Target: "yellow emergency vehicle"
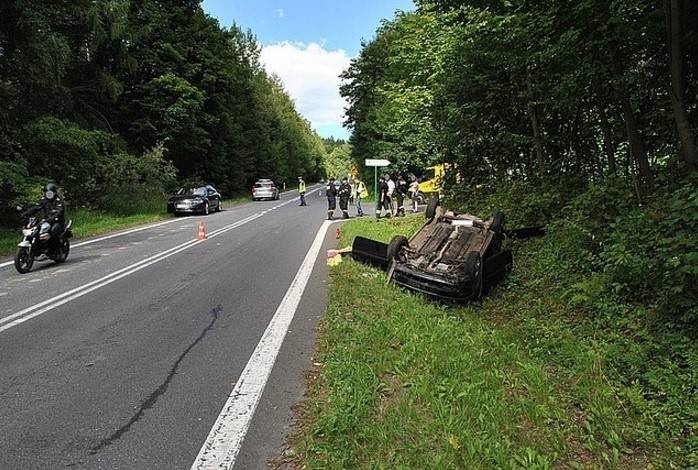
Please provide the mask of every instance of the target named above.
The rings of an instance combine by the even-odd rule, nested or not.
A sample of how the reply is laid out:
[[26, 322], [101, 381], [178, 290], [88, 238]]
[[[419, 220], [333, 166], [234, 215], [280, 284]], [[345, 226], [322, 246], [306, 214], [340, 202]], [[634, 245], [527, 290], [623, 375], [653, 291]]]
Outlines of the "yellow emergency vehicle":
[[[419, 189], [417, 199], [420, 204], [424, 203], [429, 197], [436, 196], [442, 197], [444, 182], [446, 178], [446, 173], [451, 170], [451, 165], [444, 163], [431, 166], [426, 168], [426, 171], [422, 178], [420, 178]], [[460, 175], [456, 174], [456, 181], [460, 181]]]

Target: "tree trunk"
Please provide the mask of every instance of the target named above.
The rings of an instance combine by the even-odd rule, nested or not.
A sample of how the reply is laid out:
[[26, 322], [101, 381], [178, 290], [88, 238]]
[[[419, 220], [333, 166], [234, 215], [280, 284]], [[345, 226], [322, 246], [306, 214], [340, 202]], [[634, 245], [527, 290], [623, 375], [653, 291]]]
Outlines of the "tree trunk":
[[[627, 89], [622, 85], [618, 90], [622, 113], [624, 118], [628, 142], [631, 154], [638, 166], [639, 173], [642, 181], [651, 184], [655, 181], [649, 163], [646, 149], [639, 132], [639, 129], [631, 103], [630, 97]], [[623, 78], [622, 68], [619, 61], [618, 52], [619, 49], [614, 40], [611, 45], [611, 62], [614, 75], [618, 78]]]
[[602, 87], [601, 82], [597, 75], [592, 78], [592, 83], [595, 95], [595, 99], [599, 114], [600, 124], [602, 135], [604, 151], [607, 157], [608, 169], [608, 173], [612, 175], [617, 175], [617, 168], [615, 154], [615, 147], [613, 143], [612, 130], [606, 114], [605, 103], [602, 92]]
[[526, 82], [529, 99], [528, 104], [529, 112], [531, 120], [537, 164], [542, 178], [545, 178], [547, 171], [543, 145], [540, 129], [540, 123], [538, 111], [538, 105], [535, 99], [532, 84], [530, 70], [527, 66], [526, 73]]
[[687, 116], [685, 104], [685, 93], [683, 69], [683, 62], [684, 58], [681, 31], [681, 21], [682, 5], [681, 0], [664, 0], [666, 18], [669, 55], [669, 64], [671, 79], [671, 86], [669, 92], [675, 122], [677, 129], [679, 155], [690, 172], [698, 171], [698, 158], [690, 124]]

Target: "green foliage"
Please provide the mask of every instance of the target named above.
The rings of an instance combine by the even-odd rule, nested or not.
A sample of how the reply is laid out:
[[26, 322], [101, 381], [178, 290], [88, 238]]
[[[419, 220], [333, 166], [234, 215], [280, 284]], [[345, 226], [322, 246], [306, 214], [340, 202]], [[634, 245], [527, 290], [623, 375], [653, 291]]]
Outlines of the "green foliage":
[[698, 192], [695, 182], [686, 181], [673, 190], [655, 195], [647, 206], [628, 213], [620, 212], [615, 220], [609, 225], [610, 231], [604, 237], [603, 248], [598, 257], [600, 268], [609, 278], [609, 288], [626, 299], [653, 305], [687, 325], [694, 325], [698, 317]]
[[18, 205], [27, 205], [28, 201], [25, 197], [26, 192], [30, 186], [29, 182], [30, 178], [25, 168], [21, 165], [0, 161], [0, 227], [13, 227], [17, 225], [19, 221], [15, 207]]
[[567, 202], [569, 185], [562, 186], [548, 185], [542, 187], [532, 182], [515, 182], [507, 184], [473, 184], [465, 177], [463, 183], [445, 187], [446, 203], [451, 205], [463, 212], [471, 213], [476, 209], [481, 217], [488, 217], [499, 211], [504, 212], [507, 218], [507, 225], [512, 228], [521, 227], [546, 226], [561, 215], [562, 209]]
[[91, 197], [87, 193], [95, 184], [99, 161], [105, 153], [119, 149], [123, 145], [118, 138], [100, 131], [88, 131], [71, 122], [50, 117], [44, 117], [31, 122], [24, 127], [23, 132], [24, 151], [23, 156], [31, 176], [44, 178], [56, 182], [67, 200], [76, 205], [89, 204]]
[[352, 160], [351, 147], [349, 144], [344, 144], [337, 146], [332, 150], [324, 161], [324, 171], [325, 175], [339, 179], [348, 175], [353, 164]]
[[83, 0], [50, 4], [9, 0], [0, 5], [0, 15], [4, 20], [0, 38], [0, 141], [4, 160], [26, 165], [30, 175], [57, 181], [72, 205], [95, 205], [93, 193], [104, 159], [113, 160], [146, 153], [156, 145], [163, 144], [164, 159], [172, 161], [180, 176], [210, 182], [228, 194], [245, 191], [261, 172], [280, 181], [293, 181], [301, 173], [310, 181], [322, 176], [322, 161], [327, 153], [320, 139], [298, 112], [277, 78], [268, 76], [259, 62], [260, 47], [253, 34], [234, 27], [227, 30], [205, 14], [198, 2]]
[[[617, 175], [626, 185], [640, 174], [637, 186], [644, 186], [668, 162], [683, 175], [697, 168], [694, 145], [697, 114], [687, 111], [695, 108], [696, 97], [675, 91], [681, 101], [672, 103], [667, 93], [667, 63], [673, 62], [674, 83], [691, 89], [697, 83], [695, 54], [697, 23], [685, 19], [697, 6], [684, 1], [661, 4], [631, 0], [608, 2], [596, 0], [549, 2], [490, 2], [418, 1], [416, 14], [399, 14], [393, 21], [385, 22], [345, 73], [341, 94], [348, 99], [347, 122], [354, 130], [351, 140], [357, 161], [379, 155], [396, 162], [398, 171], [423, 168], [427, 163], [444, 162], [457, 163], [472, 184], [500, 184], [506, 181], [596, 182], [608, 175]], [[678, 15], [677, 27], [667, 31], [667, 17]], [[685, 110], [688, 123], [662, 117], [683, 115]], [[671, 35], [676, 42], [668, 49], [666, 38]], [[681, 148], [676, 146], [676, 134], [682, 136]]]
[[95, 181], [95, 187], [90, 190], [94, 207], [122, 216], [153, 212], [163, 209], [166, 189], [172, 187], [176, 176], [176, 171], [173, 165], [163, 157], [164, 148], [160, 145], [141, 156], [135, 156], [127, 154], [116, 154], [105, 157], [100, 161], [98, 175]]

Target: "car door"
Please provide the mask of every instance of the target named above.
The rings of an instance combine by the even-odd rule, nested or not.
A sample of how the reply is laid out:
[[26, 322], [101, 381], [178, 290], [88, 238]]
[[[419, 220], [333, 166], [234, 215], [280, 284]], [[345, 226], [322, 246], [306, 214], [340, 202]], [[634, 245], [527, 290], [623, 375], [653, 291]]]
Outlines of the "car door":
[[210, 203], [213, 206], [218, 210], [220, 206], [220, 195], [215, 189], [211, 187], [207, 187], [207, 196]]

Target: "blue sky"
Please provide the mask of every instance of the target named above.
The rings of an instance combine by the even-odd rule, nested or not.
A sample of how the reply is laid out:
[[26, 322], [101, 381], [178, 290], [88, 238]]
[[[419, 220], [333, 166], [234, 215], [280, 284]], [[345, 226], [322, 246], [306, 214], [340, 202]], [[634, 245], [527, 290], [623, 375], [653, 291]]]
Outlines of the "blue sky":
[[201, 5], [205, 12], [217, 19], [222, 27], [228, 28], [234, 23], [244, 30], [251, 30], [262, 47], [261, 62], [269, 73], [276, 74], [284, 84], [285, 89], [294, 101], [297, 109], [311, 124], [320, 136], [347, 140], [349, 133], [342, 125], [346, 103], [339, 95], [339, 74], [347, 68], [351, 59], [357, 56], [361, 49], [361, 40], [369, 41], [373, 38], [383, 19], [393, 20], [397, 11], [415, 11], [413, 0], [204, 0]]

